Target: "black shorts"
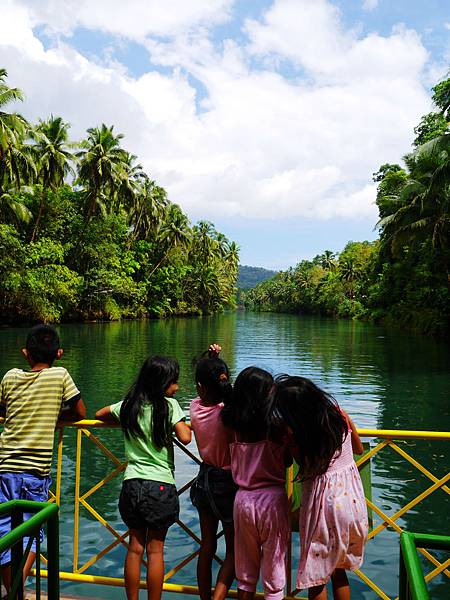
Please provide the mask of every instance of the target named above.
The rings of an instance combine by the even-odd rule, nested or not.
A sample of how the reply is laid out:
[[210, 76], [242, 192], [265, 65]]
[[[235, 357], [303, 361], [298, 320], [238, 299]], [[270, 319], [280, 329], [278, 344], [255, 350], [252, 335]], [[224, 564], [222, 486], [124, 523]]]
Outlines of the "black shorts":
[[191, 486], [190, 497], [193, 504], [199, 512], [208, 512], [224, 523], [231, 523], [233, 520], [233, 510], [234, 500], [238, 487], [232, 478], [230, 471], [215, 467], [205, 463], [201, 463], [199, 473]]
[[175, 485], [157, 481], [134, 478], [123, 481], [119, 502], [119, 511], [124, 522], [129, 528], [138, 529], [151, 529], [157, 531], [166, 530], [179, 518], [179, 503], [177, 491]]

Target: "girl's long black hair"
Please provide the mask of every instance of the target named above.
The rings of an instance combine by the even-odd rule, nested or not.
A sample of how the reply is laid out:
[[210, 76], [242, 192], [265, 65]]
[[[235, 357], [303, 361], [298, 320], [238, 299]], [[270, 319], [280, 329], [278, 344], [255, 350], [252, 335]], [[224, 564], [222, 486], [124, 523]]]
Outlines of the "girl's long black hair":
[[262, 440], [270, 436], [272, 423], [271, 416], [271, 405], [270, 392], [274, 382], [273, 377], [270, 373], [257, 367], [247, 367], [236, 378], [230, 403], [223, 408], [221, 415], [224, 425], [235, 431], [247, 441], [254, 442]]
[[333, 456], [341, 451], [343, 441], [348, 431], [347, 423], [334, 398], [314, 384], [311, 380], [297, 376], [280, 375], [276, 378], [273, 394], [273, 405], [275, 413], [279, 415], [292, 431], [298, 450], [299, 475], [302, 480], [319, 476], [327, 470]]
[[163, 356], [151, 356], [145, 360], [137, 378], [125, 397], [120, 410], [120, 421], [122, 429], [126, 438], [130, 440], [130, 436], [143, 437], [143, 432], [137, 419], [142, 413], [145, 404], [152, 404], [152, 414], [151, 433], [153, 443], [159, 450], [171, 442], [171, 430], [169, 418], [169, 408], [165, 396], [166, 391], [170, 385], [178, 381], [179, 373], [179, 366], [177, 361]]
[[227, 364], [221, 359], [215, 355], [208, 354], [203, 356], [195, 362], [195, 381], [203, 386], [207, 392], [209, 401], [215, 404], [223, 403], [228, 404], [230, 400], [232, 392], [232, 386], [229, 380], [229, 370]]

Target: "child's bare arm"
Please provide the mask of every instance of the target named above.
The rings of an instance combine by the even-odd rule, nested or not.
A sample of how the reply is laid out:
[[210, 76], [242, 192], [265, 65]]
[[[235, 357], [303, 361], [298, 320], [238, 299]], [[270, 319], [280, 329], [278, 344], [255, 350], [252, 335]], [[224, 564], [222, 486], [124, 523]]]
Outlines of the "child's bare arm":
[[59, 419], [61, 421], [78, 421], [86, 418], [86, 408], [84, 403], [81, 397], [73, 403], [67, 406], [62, 407], [60, 412]]
[[191, 441], [192, 436], [192, 432], [191, 428], [185, 421], [181, 420], [175, 424], [174, 429], [175, 435], [178, 440], [184, 445], [188, 445]]
[[359, 455], [363, 454], [364, 450], [361, 440], [357, 432], [356, 427], [348, 415], [343, 411], [349, 425], [351, 429], [351, 435], [352, 447], [353, 453]]
[[117, 420], [113, 414], [111, 413], [110, 406], [108, 405], [98, 410], [95, 415], [96, 419], [97, 419], [106, 423], [117, 424]]

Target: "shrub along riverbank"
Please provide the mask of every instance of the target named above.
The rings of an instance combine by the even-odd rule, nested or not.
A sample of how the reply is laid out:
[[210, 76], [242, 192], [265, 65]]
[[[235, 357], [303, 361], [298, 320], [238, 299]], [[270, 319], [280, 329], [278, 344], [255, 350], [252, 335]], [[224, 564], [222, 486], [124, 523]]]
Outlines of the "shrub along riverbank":
[[137, 158], [122, 147], [122, 136], [106, 125], [89, 129], [84, 140], [75, 143], [69, 139], [69, 125], [60, 117], [50, 117], [35, 124], [28, 123], [18, 112], [7, 112], [24, 98], [20, 89], [8, 87], [6, 71], [0, 69], [0, 324], [42, 320], [48, 321], [129, 318], [178, 314], [208, 314], [235, 306], [238, 247], [206, 221], [191, 225], [179, 206], [170, 202], [164, 189], [156, 184], [144, 171]]
[[304, 260], [292, 268], [242, 294], [241, 299], [245, 306], [256, 310], [316, 314], [377, 320], [435, 334], [450, 335], [450, 132], [450, 78], [433, 87], [433, 100], [437, 110], [424, 116], [415, 130], [414, 150], [404, 157], [405, 167], [395, 164], [383, 164], [373, 178], [378, 184], [377, 203], [379, 214], [379, 239], [374, 242], [350, 242], [339, 255], [327, 251], [310, 261]]

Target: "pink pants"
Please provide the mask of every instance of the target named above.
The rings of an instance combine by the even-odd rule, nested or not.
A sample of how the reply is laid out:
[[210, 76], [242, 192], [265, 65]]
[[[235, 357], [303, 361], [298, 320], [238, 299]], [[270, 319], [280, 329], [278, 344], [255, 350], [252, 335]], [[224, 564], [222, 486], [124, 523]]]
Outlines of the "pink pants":
[[288, 503], [284, 487], [272, 487], [255, 490], [239, 490], [236, 496], [234, 507], [235, 551], [236, 576], [238, 583], [238, 588], [245, 591], [255, 592], [259, 576], [260, 568], [262, 577], [265, 598], [269, 600], [279, 600], [283, 599], [286, 576], [285, 565], [285, 557], [287, 548], [289, 528]]

